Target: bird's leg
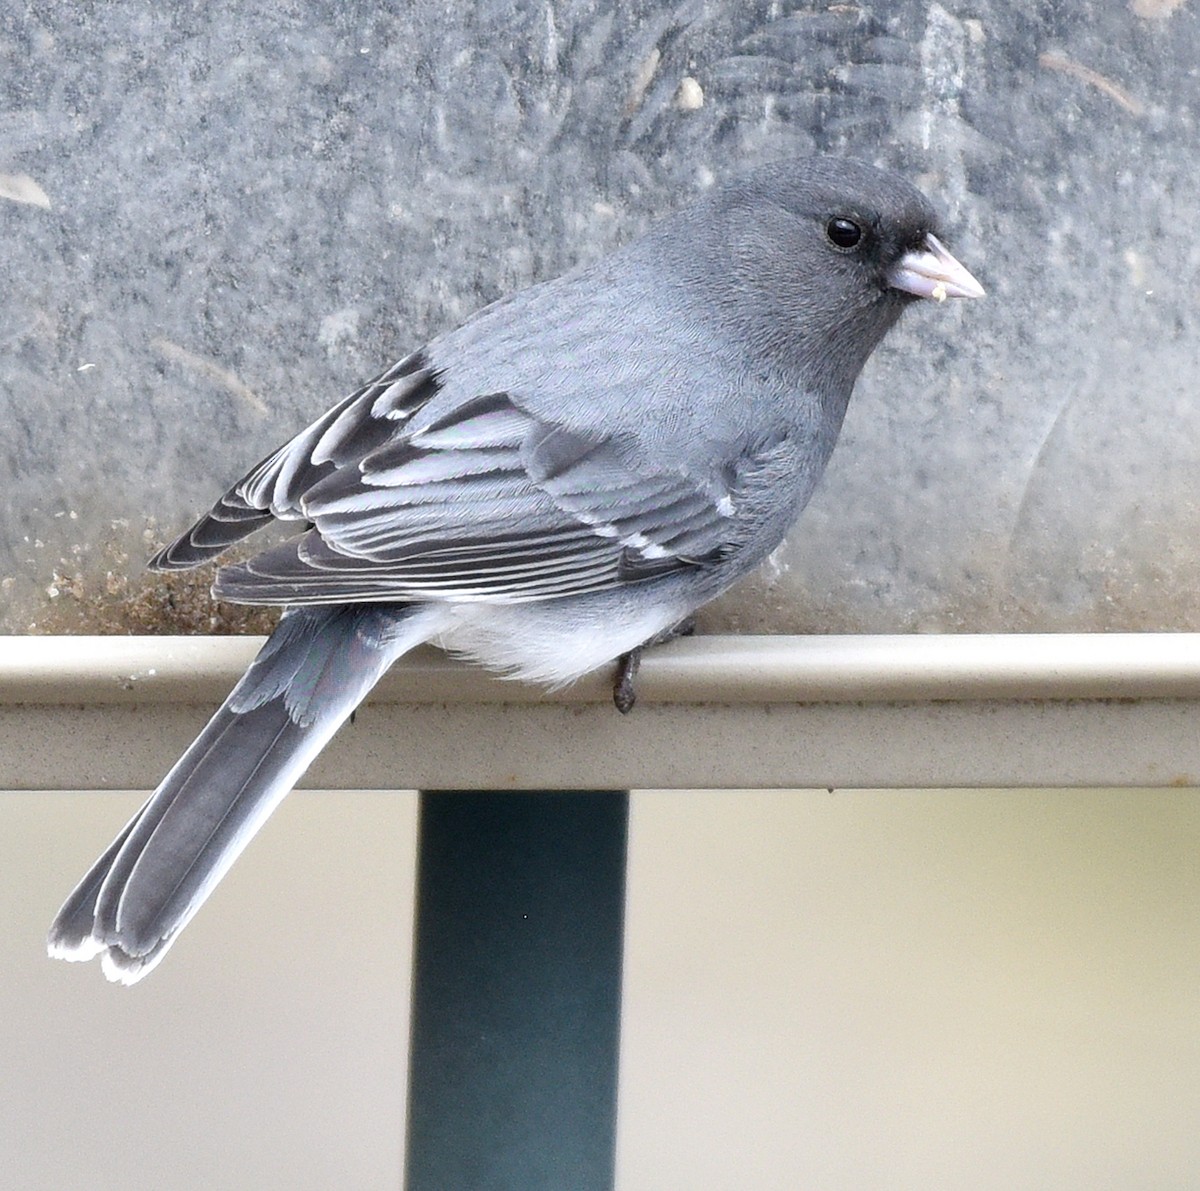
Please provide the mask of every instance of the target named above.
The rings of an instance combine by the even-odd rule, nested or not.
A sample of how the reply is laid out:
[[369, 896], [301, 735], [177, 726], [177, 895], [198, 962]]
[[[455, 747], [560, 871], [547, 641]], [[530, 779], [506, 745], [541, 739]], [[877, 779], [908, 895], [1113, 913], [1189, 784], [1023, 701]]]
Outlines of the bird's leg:
[[613, 690], [613, 699], [616, 709], [623, 714], [628, 714], [632, 709], [636, 701], [634, 682], [645, 646], [636, 647], [618, 658]]
[[674, 626], [656, 635], [618, 658], [612, 698], [616, 709], [623, 714], [629, 714], [636, 701], [635, 680], [643, 654], [646, 649], [680, 637], [693, 635], [695, 628], [695, 617], [689, 616]]

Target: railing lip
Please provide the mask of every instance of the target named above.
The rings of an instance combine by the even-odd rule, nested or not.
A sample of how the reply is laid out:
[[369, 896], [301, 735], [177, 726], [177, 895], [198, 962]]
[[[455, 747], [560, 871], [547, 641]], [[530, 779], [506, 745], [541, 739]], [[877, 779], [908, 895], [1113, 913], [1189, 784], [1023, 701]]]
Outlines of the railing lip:
[[[648, 651], [638, 678], [638, 701], [645, 704], [758, 704], [1160, 699], [1200, 700], [1200, 632], [1137, 633], [811, 635], [697, 636]], [[0, 704], [81, 705], [112, 703], [208, 703], [232, 686], [261, 645], [262, 637], [96, 636], [0, 636]], [[611, 676], [601, 672], [555, 693], [491, 675], [425, 647], [398, 662], [372, 695], [373, 701], [402, 704], [610, 704]]]

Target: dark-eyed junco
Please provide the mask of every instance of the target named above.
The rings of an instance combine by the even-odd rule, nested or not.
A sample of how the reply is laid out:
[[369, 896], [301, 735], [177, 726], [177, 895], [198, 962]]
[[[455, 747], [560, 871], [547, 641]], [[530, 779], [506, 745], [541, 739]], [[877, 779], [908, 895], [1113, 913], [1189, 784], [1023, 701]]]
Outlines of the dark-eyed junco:
[[[50, 954], [73, 960], [100, 955], [109, 978], [132, 984], [156, 965], [247, 842], [392, 662], [419, 642], [433, 642], [506, 674], [548, 685], [565, 684], [661, 638], [758, 564], [778, 545], [808, 500], [833, 449], [853, 385], [865, 361], [908, 304], [919, 298], [978, 297], [984, 291], [936, 238], [934, 212], [924, 196], [900, 178], [849, 160], [813, 158], [766, 166], [720, 186], [612, 256], [494, 303], [379, 375], [256, 466], [150, 566], [162, 570], [195, 567], [275, 518], [301, 523], [291, 540], [217, 573], [214, 593], [223, 600], [288, 606], [277, 629], [213, 719], [63, 906], [49, 934]], [[632, 666], [625, 664], [617, 702], [630, 705]]]

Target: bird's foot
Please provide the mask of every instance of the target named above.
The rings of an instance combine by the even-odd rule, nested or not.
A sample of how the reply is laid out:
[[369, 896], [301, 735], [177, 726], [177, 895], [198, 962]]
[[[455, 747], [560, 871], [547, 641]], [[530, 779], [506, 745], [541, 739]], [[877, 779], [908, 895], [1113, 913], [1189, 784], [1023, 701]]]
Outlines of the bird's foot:
[[642, 656], [646, 649], [680, 637], [693, 635], [695, 628], [695, 618], [690, 616], [671, 628], [656, 635], [618, 658], [613, 690], [613, 699], [616, 709], [623, 714], [629, 714], [636, 702], [635, 680]]
[[645, 646], [640, 646], [620, 656], [617, 662], [617, 669], [613, 690], [613, 699], [616, 709], [622, 714], [628, 714], [632, 709], [636, 701], [636, 694], [634, 682]]

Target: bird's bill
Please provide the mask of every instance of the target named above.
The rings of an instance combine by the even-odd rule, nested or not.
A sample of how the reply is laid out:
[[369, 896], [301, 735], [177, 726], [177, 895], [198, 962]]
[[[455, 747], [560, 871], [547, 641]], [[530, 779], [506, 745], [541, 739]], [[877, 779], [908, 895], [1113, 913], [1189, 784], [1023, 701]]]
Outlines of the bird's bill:
[[949, 297], [970, 298], [982, 298], [986, 292], [973, 276], [932, 233], [926, 233], [921, 247], [905, 254], [887, 275], [891, 287], [920, 297], [943, 301]]

